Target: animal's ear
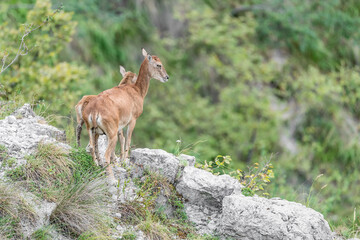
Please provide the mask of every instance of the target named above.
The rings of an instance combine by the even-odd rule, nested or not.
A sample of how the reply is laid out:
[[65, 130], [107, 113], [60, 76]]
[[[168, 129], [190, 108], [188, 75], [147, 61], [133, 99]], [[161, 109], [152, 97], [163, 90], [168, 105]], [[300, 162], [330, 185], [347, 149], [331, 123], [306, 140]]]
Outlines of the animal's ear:
[[149, 62], [152, 60], [152, 56], [146, 52], [146, 51], [143, 47], [142, 49], [142, 53], [144, 57], [147, 57]]
[[124, 67], [120, 65], [120, 72], [123, 77], [125, 77], [126, 71]]
[[147, 58], [148, 54], [144, 48], [142, 48], [142, 53], [145, 58], [146, 56]]

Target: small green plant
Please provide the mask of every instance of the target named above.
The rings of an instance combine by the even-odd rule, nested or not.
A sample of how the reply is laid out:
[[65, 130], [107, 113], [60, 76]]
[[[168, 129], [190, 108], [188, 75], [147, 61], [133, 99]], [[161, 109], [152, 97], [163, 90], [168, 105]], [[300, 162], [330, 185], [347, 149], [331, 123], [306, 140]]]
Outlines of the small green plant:
[[81, 180], [83, 175], [85, 175], [89, 173], [90, 172], [95, 173], [99, 173], [103, 171], [103, 168], [100, 167], [95, 165], [93, 160], [91, 156], [87, 153], [85, 149], [81, 148], [79, 149], [75, 149], [70, 152], [69, 157], [74, 163], [73, 170], [73, 175], [74, 179], [79, 180]]
[[220, 240], [220, 238], [219, 237], [207, 234], [202, 235], [194, 234], [189, 234], [188, 239], [191, 240]]
[[215, 175], [224, 174], [226, 173], [226, 170], [228, 170], [230, 165], [232, 161], [232, 159], [230, 156], [226, 155], [227, 156], [218, 155], [214, 160], [214, 161], [207, 162], [205, 159], [204, 164], [197, 163], [197, 165], [196, 166], [212, 173]]
[[179, 139], [177, 140], [176, 141], [176, 145], [173, 151], [173, 154], [176, 156], [178, 156], [182, 154], [190, 152], [195, 146], [203, 142], [206, 142], [200, 140], [189, 144], [184, 146], [182, 141], [183, 140]]
[[14, 181], [18, 181], [25, 180], [26, 176], [25, 169], [26, 168], [22, 165], [12, 169], [8, 170], [5, 172], [5, 176], [9, 178]]
[[244, 196], [254, 196], [255, 194], [255, 193], [252, 189], [248, 187], [244, 187], [241, 191]]
[[[314, 179], [310, 188], [309, 194], [308, 194], [305, 205], [308, 207], [310, 207], [310, 203], [313, 196], [314, 185], [317, 181], [320, 178], [325, 174], [321, 174], [319, 175]], [[323, 185], [320, 189], [320, 191], [327, 187], [327, 184]]]
[[7, 166], [11, 168], [12, 167], [13, 167], [16, 162], [16, 159], [14, 158], [9, 158], [6, 160], [4, 160], [2, 165], [5, 166]]
[[121, 235], [123, 236], [119, 239], [124, 240], [136, 240], [136, 233], [132, 231], [126, 231]]
[[35, 231], [31, 236], [33, 240], [51, 240], [52, 238], [51, 233], [50, 235], [50, 231], [54, 228], [50, 225], [45, 227], [44, 227]]
[[5, 163], [4, 162], [8, 157], [8, 155], [6, 147], [4, 145], [0, 145], [0, 162], [1, 162]]
[[[272, 169], [273, 167], [271, 163], [271, 157], [266, 161], [263, 164], [255, 163], [253, 165], [249, 166], [247, 171], [245, 171], [238, 169], [235, 171], [230, 171], [230, 167], [232, 160], [231, 156], [226, 155], [226, 156], [219, 155], [212, 161], [208, 162], [205, 160], [203, 164], [197, 162], [196, 166], [212, 173], [215, 175], [226, 174], [226, 173], [235, 178], [244, 186], [242, 193], [246, 196], [252, 196], [258, 191], [264, 191], [264, 187], [272, 181], [270, 179], [274, 177], [274, 174]], [[270, 194], [263, 192], [263, 196], [267, 196]]]
[[264, 188], [267, 184], [271, 182], [271, 180], [270, 179], [274, 177], [274, 174], [272, 169], [273, 167], [271, 163], [271, 158], [270, 158], [262, 164], [256, 163], [255, 163], [251, 166], [249, 166], [247, 171], [246, 172], [241, 170], [242, 169], [238, 169], [230, 174], [240, 181], [243, 186], [242, 192], [244, 195], [249, 194], [246, 196], [252, 196], [258, 191], [263, 191], [263, 196], [269, 196], [268, 192], [264, 192]]
[[11, 215], [7, 215], [5, 216], [0, 216], [0, 239], [14, 239], [17, 237], [21, 236], [21, 233], [17, 230], [18, 226], [18, 219], [15, 219], [10, 216]]

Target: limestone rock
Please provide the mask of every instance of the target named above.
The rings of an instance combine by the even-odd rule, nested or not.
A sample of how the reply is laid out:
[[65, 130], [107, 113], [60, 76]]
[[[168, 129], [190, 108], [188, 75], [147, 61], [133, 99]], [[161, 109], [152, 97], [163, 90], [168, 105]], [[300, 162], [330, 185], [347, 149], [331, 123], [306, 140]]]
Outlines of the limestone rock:
[[34, 219], [20, 216], [20, 220], [22, 231], [25, 237], [29, 237], [32, 233], [36, 231], [36, 230], [48, 225], [50, 221], [50, 216], [57, 206], [56, 203], [45, 201], [47, 200], [41, 200], [39, 199], [34, 195], [28, 192], [22, 191], [21, 192], [21, 196], [24, 200], [30, 207], [33, 211]]
[[141, 177], [146, 169], [157, 172], [163, 175], [167, 178], [170, 183], [174, 183], [174, 182], [179, 170], [179, 160], [172, 154], [166, 152], [166, 151], [159, 149], [152, 149], [145, 148], [141, 149], [136, 149], [131, 152], [130, 162], [134, 164], [132, 172], [132, 177]]
[[[71, 149], [70, 146], [62, 142], [66, 139], [65, 132], [47, 124], [43, 118], [35, 115], [29, 104], [25, 104], [24, 106], [17, 110], [11, 115], [0, 121], [0, 145], [5, 146], [9, 158], [13, 158], [16, 159], [13, 168], [26, 163], [25, 156], [32, 154], [36, 150], [38, 145], [40, 142], [47, 143], [53, 143], [67, 150]], [[0, 173], [0, 178], [3, 178], [5, 168]]]
[[242, 186], [237, 180], [233, 178], [228, 175], [221, 175], [217, 176], [210, 173], [204, 170], [193, 167], [185, 167], [181, 178], [176, 186], [176, 190], [190, 203], [200, 206], [206, 205], [210, 208], [217, 209], [221, 209], [222, 201], [224, 197], [236, 192], [241, 194], [241, 190]]
[[328, 224], [324, 219], [323, 215], [299, 203], [291, 202], [286, 200], [270, 199], [255, 197], [245, 197], [241, 195], [232, 195], [224, 198], [223, 203], [221, 220], [218, 229], [219, 233], [224, 237], [228, 237], [238, 239], [246, 239], [250, 240], [263, 239], [306, 239], [323, 240], [332, 239], [332, 233]]
[[219, 221], [221, 214], [221, 209], [213, 209], [212, 207], [204, 206], [200, 206], [193, 204], [189, 203], [185, 203], [184, 205], [186, 214], [187, 214], [188, 220], [194, 223], [197, 229], [200, 234], [216, 234], [219, 223]]

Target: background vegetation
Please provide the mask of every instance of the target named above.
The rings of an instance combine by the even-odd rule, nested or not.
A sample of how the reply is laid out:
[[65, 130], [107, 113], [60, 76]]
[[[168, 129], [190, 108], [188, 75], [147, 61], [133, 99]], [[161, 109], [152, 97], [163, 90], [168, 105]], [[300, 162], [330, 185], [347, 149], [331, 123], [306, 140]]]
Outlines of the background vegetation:
[[[359, 47], [360, 3], [356, 0], [305, 1], [301, 0], [226, 0], [178, 1], [154, 0], [145, 1], [97, 0], [63, 0], [64, 11], [56, 15], [54, 21], [33, 34], [28, 39], [28, 46], [35, 48], [0, 76], [2, 100], [14, 100], [14, 96], [19, 96], [34, 103], [34, 107], [47, 105], [53, 125], [73, 129], [74, 105], [84, 94], [96, 94], [117, 84], [121, 78], [117, 68], [119, 64], [137, 73], [142, 60], [141, 47], [161, 58], [170, 76], [170, 81], [164, 85], [153, 79], [145, 103], [144, 112], [137, 124], [133, 139], [135, 147], [161, 148], [170, 151], [182, 151], [196, 155], [199, 162], [214, 160], [218, 154], [231, 156], [233, 160], [229, 171], [259, 162], [273, 154], [272, 162], [275, 176], [267, 191], [273, 196], [299, 201], [322, 212], [335, 229], [347, 236], [359, 231], [360, 187], [359, 103], [360, 99]], [[0, 4], [0, 55], [10, 53], [9, 59], [16, 53], [25, 24], [38, 24], [61, 3], [56, 0], [8, 0]]]

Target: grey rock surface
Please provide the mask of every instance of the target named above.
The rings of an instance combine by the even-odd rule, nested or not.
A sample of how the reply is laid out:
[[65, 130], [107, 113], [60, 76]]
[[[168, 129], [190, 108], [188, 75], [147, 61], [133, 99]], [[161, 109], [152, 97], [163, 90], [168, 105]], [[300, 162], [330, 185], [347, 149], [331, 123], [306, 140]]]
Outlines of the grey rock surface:
[[204, 170], [193, 167], [185, 167], [183, 171], [182, 176], [176, 186], [176, 190], [190, 203], [200, 206], [207, 206], [216, 210], [221, 209], [222, 203], [223, 198], [236, 192], [237, 193], [241, 194], [242, 185], [237, 180], [233, 178], [228, 175], [222, 175], [216, 176], [211, 173]]
[[309, 239], [323, 240], [332, 239], [333, 235], [328, 224], [324, 219], [323, 215], [310, 208], [308, 208], [301, 204], [284, 200], [260, 198], [261, 197], [247, 197], [240, 195], [232, 195], [224, 198], [223, 203], [221, 219], [218, 228], [219, 233], [224, 237], [230, 237], [236, 239], [246, 239], [250, 240], [255, 239]]
[[153, 149], [144, 148], [140, 149], [135, 149], [131, 151], [130, 161], [133, 165], [132, 176], [135, 177], [141, 177], [146, 169], [152, 171], [157, 172], [161, 174], [168, 179], [169, 183], [174, 183], [176, 177], [179, 172], [179, 165], [180, 161], [172, 154], [166, 152], [166, 151], [159, 149]]
[[17, 110], [11, 115], [0, 121], [0, 144], [6, 147], [9, 157], [16, 158], [16, 165], [24, 164], [27, 162], [23, 157], [34, 152], [40, 142], [47, 143], [54, 143], [69, 151], [70, 146], [62, 142], [66, 139], [65, 132], [47, 124], [43, 118], [35, 115], [29, 104], [25, 104], [24, 106]]
[[194, 223], [197, 229], [200, 234], [217, 234], [218, 227], [221, 214], [221, 208], [219, 209], [213, 209], [215, 208], [204, 205], [206, 206], [200, 206], [193, 204], [189, 203], [185, 203], [184, 205], [185, 209], [184, 209], [186, 213], [189, 220]]
[[50, 216], [57, 206], [56, 203], [45, 201], [47, 200], [40, 200], [39, 198], [32, 194], [23, 190], [20, 192], [21, 196], [25, 202], [29, 205], [33, 212], [34, 217], [33, 219], [20, 216], [20, 220], [22, 231], [25, 237], [29, 237], [32, 233], [36, 231], [36, 230], [48, 225], [50, 221]]

